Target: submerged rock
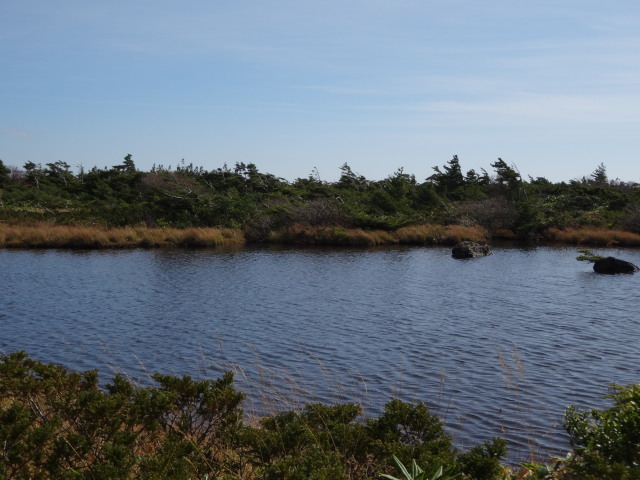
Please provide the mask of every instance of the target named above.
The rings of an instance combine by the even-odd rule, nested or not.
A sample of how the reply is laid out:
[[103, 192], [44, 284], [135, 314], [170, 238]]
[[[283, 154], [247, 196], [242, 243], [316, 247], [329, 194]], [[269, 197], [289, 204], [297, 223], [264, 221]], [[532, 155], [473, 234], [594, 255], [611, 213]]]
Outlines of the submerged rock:
[[593, 268], [596, 273], [606, 274], [629, 273], [633, 273], [639, 271], [638, 267], [632, 263], [612, 257], [606, 257], [595, 260]]
[[489, 245], [482, 245], [475, 242], [469, 241], [463, 241], [453, 247], [452, 252], [452, 257], [458, 259], [475, 258], [489, 255], [493, 254]]

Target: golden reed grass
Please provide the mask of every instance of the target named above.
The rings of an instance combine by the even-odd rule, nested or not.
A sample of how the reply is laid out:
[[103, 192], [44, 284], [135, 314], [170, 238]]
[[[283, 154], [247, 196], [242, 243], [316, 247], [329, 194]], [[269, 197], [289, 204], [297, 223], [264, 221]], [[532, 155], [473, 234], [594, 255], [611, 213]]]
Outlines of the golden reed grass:
[[464, 240], [486, 242], [489, 238], [488, 233], [482, 227], [453, 225], [446, 226], [426, 224], [417, 226], [404, 227], [395, 231], [350, 229], [340, 227], [296, 225], [271, 233], [267, 240], [271, 243], [278, 243], [300, 245], [341, 245], [370, 247], [370, 246], [393, 245], [454, 245]]
[[488, 232], [483, 228], [479, 226], [447, 225], [449, 226], [429, 224], [424, 225], [404, 227], [395, 232], [400, 244], [454, 245], [462, 241], [467, 240], [482, 243], [489, 240]]
[[244, 241], [242, 232], [236, 229], [202, 228], [190, 228], [186, 229], [135, 227], [109, 228], [101, 226], [81, 226], [59, 225], [44, 223], [39, 223], [31, 225], [14, 225], [0, 224], [0, 247], [15, 248], [67, 248], [84, 249], [153, 247], [190, 247], [199, 248], [229, 245], [241, 245]]
[[[110, 228], [103, 226], [62, 225], [42, 222], [42, 223], [13, 225], [0, 223], [0, 248], [69, 248], [84, 249], [180, 247], [207, 248], [226, 246], [239, 246], [246, 243], [242, 229], [208, 228], [153, 228], [141, 226]], [[337, 226], [312, 226], [297, 224], [281, 230], [271, 232], [267, 238], [268, 243], [294, 245], [347, 246], [370, 247], [390, 245], [454, 245], [464, 240], [485, 243], [493, 239], [484, 228], [477, 226], [427, 224], [403, 227], [395, 231], [375, 230], [366, 230], [359, 228], [345, 228]], [[542, 238], [548, 242], [578, 245], [634, 247], [640, 247], [640, 235], [626, 231], [602, 229], [566, 229], [550, 228], [543, 233]], [[505, 234], [495, 238], [508, 238]]]
[[551, 241], [579, 245], [603, 246], [612, 247], [618, 246], [625, 247], [636, 247], [640, 246], [640, 235], [635, 233], [617, 230], [611, 230], [599, 228], [589, 229], [565, 229], [551, 228], [544, 232], [544, 238]]

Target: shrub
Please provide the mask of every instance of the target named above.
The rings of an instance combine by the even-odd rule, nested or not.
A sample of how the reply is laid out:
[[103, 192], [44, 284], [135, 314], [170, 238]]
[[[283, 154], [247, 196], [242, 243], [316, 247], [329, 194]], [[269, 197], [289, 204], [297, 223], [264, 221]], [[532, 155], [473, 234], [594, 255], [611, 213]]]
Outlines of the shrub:
[[[640, 480], [640, 386], [614, 387], [609, 397], [615, 402], [611, 409], [580, 412], [570, 406], [564, 421], [576, 451], [551, 465], [522, 464], [524, 470], [515, 473], [500, 464], [507, 451], [505, 440], [494, 439], [460, 454], [455, 451], [440, 419], [422, 403], [408, 404], [398, 400], [388, 402], [379, 418], [363, 419], [358, 404], [323, 405], [310, 403], [301, 411], [287, 411], [264, 418], [257, 427], [245, 426], [240, 406], [244, 396], [235, 390], [230, 372], [215, 380], [195, 380], [187, 376], [153, 375], [156, 386], [138, 387], [119, 375], [102, 388], [96, 371], [71, 372], [58, 365], [39, 362], [22, 352], [0, 357], [0, 478], [59, 479], [175, 479], [216, 478], [328, 480], [390, 478], [394, 459], [402, 474], [410, 471], [403, 465], [412, 465], [411, 478], [458, 478], [468, 480], [505, 480], [511, 477], [568, 480]], [[426, 474], [417, 465], [427, 466]]]
[[474, 447], [468, 452], [459, 455], [458, 460], [461, 470], [475, 480], [496, 480], [502, 478], [503, 468], [500, 461], [507, 455], [507, 447], [505, 439], [493, 438], [491, 442], [484, 442], [483, 445], [478, 445]]
[[215, 381], [195, 381], [188, 377], [155, 376], [160, 388], [136, 388], [119, 375], [104, 389], [99, 388], [97, 371], [71, 372], [56, 364], [47, 364], [30, 359], [23, 351], [2, 357], [0, 363], [0, 478], [76, 479], [179, 478], [229, 473], [241, 467], [227, 454], [234, 451], [241, 431], [242, 412], [238, 407], [244, 395], [233, 390], [231, 373]]
[[512, 202], [507, 201], [503, 196], [486, 199], [469, 202], [462, 204], [456, 209], [456, 213], [460, 216], [468, 217], [482, 226], [491, 232], [494, 232], [502, 229], [510, 230], [514, 229], [518, 216], [517, 206]]
[[576, 453], [575, 459], [569, 463], [566, 474], [563, 478], [572, 479], [576, 478], [588, 479], [592, 478], [618, 480], [640, 478], [640, 385], [614, 386], [608, 396], [615, 404], [609, 409], [580, 412], [572, 405], [565, 414], [564, 424]]
[[631, 205], [625, 210], [625, 214], [621, 225], [631, 232], [638, 234], [640, 234], [640, 204], [636, 203]]
[[251, 429], [246, 437], [256, 464], [261, 470], [263, 479], [353, 478], [354, 472], [361, 471], [366, 463], [366, 448], [368, 441], [363, 426], [355, 421], [361, 412], [360, 408], [353, 404], [329, 406], [318, 404], [310, 404], [301, 412], [288, 411], [263, 419], [259, 428]]
[[393, 400], [386, 404], [383, 414], [377, 419], [371, 419], [367, 426], [368, 433], [372, 440], [371, 450], [377, 458], [391, 459], [395, 454], [402, 462], [407, 463], [414, 459], [421, 465], [440, 465], [447, 466], [452, 464], [454, 460], [451, 445], [451, 437], [445, 433], [444, 426], [439, 418], [429, 411], [428, 407], [423, 403], [413, 405], [397, 400]]

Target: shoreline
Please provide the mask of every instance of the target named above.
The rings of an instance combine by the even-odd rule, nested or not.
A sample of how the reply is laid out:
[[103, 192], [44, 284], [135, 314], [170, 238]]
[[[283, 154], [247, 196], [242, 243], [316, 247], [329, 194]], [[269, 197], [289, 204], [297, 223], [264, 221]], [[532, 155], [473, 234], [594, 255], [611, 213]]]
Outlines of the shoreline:
[[64, 225], [41, 222], [33, 224], [16, 225], [0, 223], [0, 248], [21, 249], [67, 249], [92, 250], [146, 248], [201, 248], [242, 247], [248, 245], [276, 245], [300, 247], [327, 246], [375, 247], [380, 246], [452, 246], [464, 240], [468, 240], [484, 244], [494, 242], [528, 245], [533, 244], [582, 246], [606, 248], [617, 247], [640, 247], [640, 234], [620, 230], [596, 229], [565, 229], [551, 228], [535, 236], [519, 237], [512, 232], [503, 230], [492, 235], [482, 227], [472, 226], [427, 224], [403, 227], [393, 231], [346, 228], [339, 226], [313, 226], [296, 224], [282, 229], [266, 233], [260, 242], [250, 242], [241, 228], [192, 227], [183, 229], [173, 228], [155, 228], [142, 226], [108, 227], [101, 225]]

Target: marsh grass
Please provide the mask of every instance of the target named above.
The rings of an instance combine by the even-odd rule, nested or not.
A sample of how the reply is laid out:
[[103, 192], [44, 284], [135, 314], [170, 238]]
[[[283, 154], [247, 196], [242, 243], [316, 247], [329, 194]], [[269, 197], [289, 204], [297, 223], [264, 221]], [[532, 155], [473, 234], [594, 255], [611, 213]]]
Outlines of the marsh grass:
[[29, 225], [16, 225], [0, 224], [0, 247], [13, 248], [54, 248], [87, 249], [181, 247], [198, 248], [207, 248], [230, 245], [241, 245], [245, 242], [241, 231], [234, 229], [210, 228], [190, 228], [186, 229], [137, 227], [109, 228], [102, 226], [59, 225], [48, 223], [36, 223]]
[[486, 242], [489, 238], [487, 231], [479, 226], [450, 225], [446, 226], [429, 224], [405, 227], [394, 231], [378, 230], [366, 230], [358, 228], [347, 228], [332, 226], [311, 226], [299, 224], [277, 231], [271, 231], [266, 240], [271, 243], [302, 245], [336, 245], [372, 247], [376, 246], [395, 245], [454, 245], [464, 240], [469, 240], [479, 242]]
[[565, 229], [551, 228], [544, 233], [544, 237], [549, 241], [580, 245], [634, 247], [640, 246], [640, 234], [625, 231], [604, 229], [600, 228], [582, 229]]
[[[10, 224], [0, 223], [0, 248], [53, 248], [86, 249], [149, 248], [179, 247], [184, 248], [212, 248], [224, 246], [240, 246], [246, 243], [245, 233], [241, 229], [221, 228], [154, 228], [142, 226], [111, 228], [101, 225], [67, 225], [43, 222], [28, 224]], [[492, 237], [485, 228], [477, 225], [447, 225], [427, 224], [403, 227], [393, 231], [296, 224], [284, 229], [269, 232], [265, 239], [266, 243], [305, 246], [344, 246], [369, 247], [399, 245], [433, 246], [440, 245], [454, 245], [465, 240], [483, 243], [491, 241]], [[550, 228], [541, 237], [549, 242], [578, 245], [640, 247], [640, 234], [625, 231], [602, 229], [566, 229]], [[495, 234], [495, 238], [515, 238], [511, 232], [502, 231]]]
[[[536, 438], [536, 434], [533, 429], [532, 424], [532, 413], [530, 404], [527, 400], [527, 382], [525, 372], [524, 364], [519, 351], [515, 344], [510, 357], [505, 356], [498, 348], [494, 346], [496, 352], [500, 363], [505, 387], [513, 399], [514, 412], [510, 412], [502, 412], [501, 427], [502, 433], [507, 433], [505, 424], [507, 419], [511, 422], [517, 422], [521, 425], [518, 430], [522, 432], [522, 437], [525, 441], [527, 446], [527, 451], [517, 453], [518, 458], [524, 455], [528, 455], [528, 461], [533, 463], [549, 459], [543, 459], [541, 452], [541, 444]], [[553, 425], [551, 425], [546, 433], [550, 437]], [[536, 412], [536, 415], [542, 415], [544, 412]], [[507, 418], [503, 416], [507, 413]]]
[[[64, 225], [43, 222], [31, 224], [21, 225], [0, 224], [0, 247], [11, 248], [59, 248], [82, 249], [145, 248], [180, 247], [193, 248], [210, 248], [222, 246], [239, 246], [245, 243], [244, 233], [239, 229], [209, 228], [154, 228], [139, 226], [112, 228], [99, 225], [84, 226], [80, 225]], [[454, 225], [447, 226], [437, 225], [425, 225], [405, 227], [395, 231], [375, 230], [366, 230], [359, 228], [346, 228], [338, 226], [313, 226], [297, 224], [282, 230], [270, 232], [266, 239], [268, 243], [298, 245], [374, 247], [389, 245], [453, 245], [463, 240], [485, 242], [489, 239], [487, 233], [482, 227]]]
[[332, 368], [311, 352], [305, 352], [306, 359], [304, 368], [293, 369], [282, 366], [267, 365], [254, 346], [248, 345], [253, 350], [255, 361], [251, 364], [240, 364], [227, 357], [221, 341], [219, 339], [219, 348], [223, 355], [223, 359], [212, 359], [202, 355], [201, 361], [205, 372], [232, 372], [239, 390], [248, 394], [243, 405], [247, 422], [252, 425], [257, 424], [260, 419], [287, 411], [301, 412], [309, 403], [337, 404], [345, 402], [353, 403], [359, 406], [364, 414], [371, 401], [364, 375], [354, 372], [345, 379], [344, 371]]
[[388, 232], [380, 230], [376, 230], [366, 231], [362, 229], [350, 229], [338, 226], [313, 226], [297, 224], [282, 230], [272, 231], [267, 237], [267, 242], [277, 244], [304, 245], [333, 246], [360, 246], [367, 247], [397, 244], [392, 235]]
[[486, 242], [489, 238], [488, 232], [483, 227], [475, 225], [471, 226], [459, 225], [446, 225], [426, 224], [422, 225], [405, 227], [401, 228], [394, 233], [400, 244], [445, 245], [454, 245], [462, 241], [466, 240], [478, 242]]

